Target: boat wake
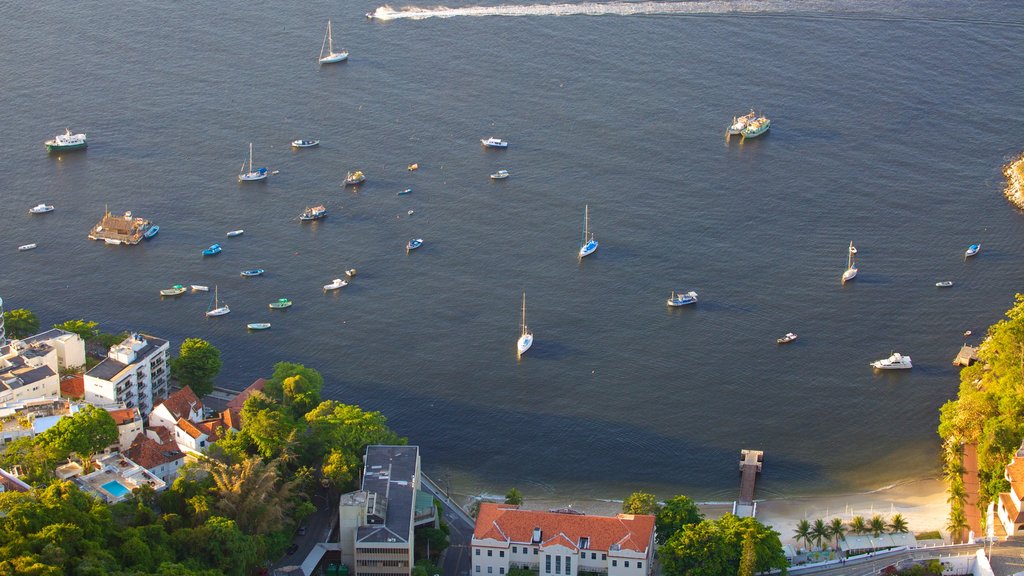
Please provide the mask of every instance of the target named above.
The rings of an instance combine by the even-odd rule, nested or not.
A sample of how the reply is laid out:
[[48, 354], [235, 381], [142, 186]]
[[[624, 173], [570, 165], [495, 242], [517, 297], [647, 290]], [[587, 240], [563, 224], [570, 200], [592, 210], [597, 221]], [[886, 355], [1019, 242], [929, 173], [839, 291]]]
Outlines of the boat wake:
[[431, 8], [410, 6], [395, 10], [385, 4], [367, 15], [376, 20], [447, 18], [463, 16], [561, 16], [584, 15], [594, 16], [611, 15], [704, 14], [753, 13], [793, 11], [793, 3], [779, 0], [740, 1], [734, 0], [698, 0], [694, 1], [679, 1], [615, 2], [601, 3], [593, 2], [550, 4], [475, 6], [452, 8], [441, 6]]

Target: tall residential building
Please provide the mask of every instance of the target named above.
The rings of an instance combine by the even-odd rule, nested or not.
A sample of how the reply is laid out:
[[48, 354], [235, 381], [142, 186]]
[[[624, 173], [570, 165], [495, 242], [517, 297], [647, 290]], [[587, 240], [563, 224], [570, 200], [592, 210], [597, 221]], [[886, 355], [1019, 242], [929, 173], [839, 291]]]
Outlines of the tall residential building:
[[85, 402], [99, 406], [122, 405], [128, 408], [137, 408], [141, 417], [146, 418], [152, 410], [154, 401], [167, 396], [169, 374], [168, 357], [169, 342], [152, 336], [134, 333], [121, 343], [110, 348], [107, 357], [85, 374]]
[[0, 404], [43, 398], [58, 398], [60, 393], [59, 374], [60, 369], [85, 365], [85, 354], [84, 341], [76, 334], [57, 329], [52, 329], [45, 332], [22, 339], [9, 341], [6, 345], [0, 347]]

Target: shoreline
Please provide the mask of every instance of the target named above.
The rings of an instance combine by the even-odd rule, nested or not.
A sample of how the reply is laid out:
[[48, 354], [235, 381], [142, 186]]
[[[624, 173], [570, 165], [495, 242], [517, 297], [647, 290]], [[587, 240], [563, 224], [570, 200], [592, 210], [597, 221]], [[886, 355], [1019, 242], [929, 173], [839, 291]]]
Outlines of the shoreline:
[[1007, 182], [1004, 194], [1008, 201], [1017, 208], [1024, 210], [1024, 152], [1011, 160], [1002, 170]]

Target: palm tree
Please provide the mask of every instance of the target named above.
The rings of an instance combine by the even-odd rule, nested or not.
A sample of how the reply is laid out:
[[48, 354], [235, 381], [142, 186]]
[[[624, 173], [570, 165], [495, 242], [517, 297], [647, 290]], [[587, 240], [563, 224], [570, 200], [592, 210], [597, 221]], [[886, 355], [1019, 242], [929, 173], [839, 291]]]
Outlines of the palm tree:
[[835, 549], [839, 550], [839, 543], [840, 539], [844, 539], [847, 528], [842, 519], [837, 517], [832, 519], [831, 523], [828, 526], [830, 537], [835, 539]]
[[794, 537], [798, 545], [798, 547], [802, 540], [806, 545], [810, 549], [811, 533], [810, 524], [807, 519], [803, 519], [798, 522], [795, 532], [794, 530]]
[[849, 524], [849, 529], [851, 533], [859, 535], [867, 532], [868, 530], [867, 524], [863, 516], [858, 515], [852, 518]]
[[258, 457], [250, 457], [240, 464], [227, 466], [212, 460], [207, 460], [210, 474], [215, 483], [214, 492], [216, 496], [214, 507], [228, 518], [235, 521], [240, 530], [248, 534], [266, 534], [280, 527], [287, 519], [288, 514], [294, 505], [292, 498], [295, 488], [296, 480], [285, 482], [279, 481], [278, 470], [280, 465], [279, 461], [266, 462]]
[[869, 523], [869, 530], [876, 538], [886, 531], [887, 526], [885, 520], [882, 516], [875, 514], [872, 517]]
[[963, 536], [963, 532], [968, 526], [966, 517], [962, 506], [956, 505], [952, 505], [947, 528], [951, 535], [951, 539], [955, 542], [961, 541]]
[[888, 525], [890, 535], [891, 534], [905, 533], [909, 532], [907, 520], [900, 513], [896, 513], [892, 518]]
[[830, 536], [828, 525], [825, 524], [824, 520], [816, 518], [811, 529], [811, 535], [819, 549], [822, 547], [822, 540], [828, 540]]

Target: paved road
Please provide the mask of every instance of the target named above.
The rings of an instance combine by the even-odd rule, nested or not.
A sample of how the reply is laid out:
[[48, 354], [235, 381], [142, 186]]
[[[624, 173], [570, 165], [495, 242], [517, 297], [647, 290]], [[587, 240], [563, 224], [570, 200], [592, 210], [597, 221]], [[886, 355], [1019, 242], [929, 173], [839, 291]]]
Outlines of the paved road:
[[[870, 576], [877, 575], [879, 571], [889, 566], [896, 566], [901, 569], [908, 567], [914, 560], [923, 560], [953, 555], [974, 555], [981, 545], [951, 545], [933, 548], [917, 549], [860, 559], [852, 560], [844, 564], [818, 568], [803, 569], [798, 567], [792, 568], [790, 572], [799, 576], [809, 575], [844, 576]], [[1002, 576], [997, 570], [996, 574]]]
[[992, 565], [993, 571], [996, 576], [1010, 576], [1018, 572], [1024, 571], [1024, 540], [1016, 540], [1012, 539], [1004, 542], [998, 542], [992, 546], [990, 557], [990, 561]]
[[311, 500], [318, 510], [303, 522], [307, 532], [303, 535], [295, 534], [292, 542], [298, 546], [297, 550], [291, 554], [286, 554], [274, 564], [274, 568], [281, 568], [286, 566], [301, 565], [306, 558], [317, 544], [328, 541], [335, 524], [338, 519], [336, 507], [328, 507], [328, 491], [320, 488]]
[[470, 545], [475, 523], [435, 485], [423, 474], [421, 486], [426, 491], [442, 502], [444, 510], [444, 519], [450, 530], [450, 543], [448, 548], [445, 552], [442, 564], [443, 576], [468, 576], [471, 568]]

